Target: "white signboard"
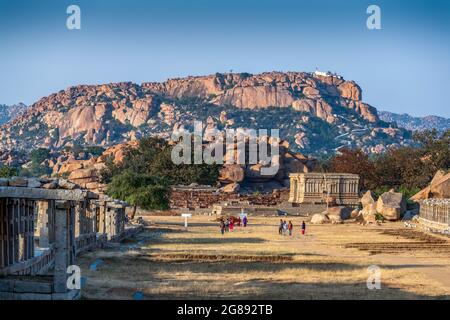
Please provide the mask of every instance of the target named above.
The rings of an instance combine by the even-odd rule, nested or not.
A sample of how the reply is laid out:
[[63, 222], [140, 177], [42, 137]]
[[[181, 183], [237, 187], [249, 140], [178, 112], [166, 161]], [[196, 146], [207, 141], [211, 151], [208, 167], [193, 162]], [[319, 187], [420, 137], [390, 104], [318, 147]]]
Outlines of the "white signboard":
[[192, 217], [192, 214], [187, 213], [184, 213], [180, 215], [185, 218], [185, 227], [187, 230], [188, 224], [188, 218]]

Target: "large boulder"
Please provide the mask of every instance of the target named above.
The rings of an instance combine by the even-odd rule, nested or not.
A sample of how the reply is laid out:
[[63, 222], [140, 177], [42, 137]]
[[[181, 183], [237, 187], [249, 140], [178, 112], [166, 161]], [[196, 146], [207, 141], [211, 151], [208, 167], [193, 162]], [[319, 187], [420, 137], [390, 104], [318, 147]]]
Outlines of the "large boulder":
[[97, 173], [96, 170], [92, 169], [78, 169], [80, 170], [73, 171], [69, 176], [69, 178], [70, 180], [75, 179], [82, 179], [86, 178], [97, 177]]
[[377, 212], [381, 214], [386, 220], [393, 221], [399, 220], [401, 215], [406, 212], [406, 202], [404, 198], [402, 193], [398, 193], [391, 189], [390, 191], [383, 193], [379, 198], [377, 202]]
[[338, 219], [344, 220], [349, 219], [351, 216], [352, 209], [347, 207], [341, 206], [337, 206], [333, 207], [329, 207], [326, 213], [330, 220], [340, 220]]
[[369, 216], [373, 216], [375, 217], [377, 213], [377, 204], [374, 198], [372, 191], [368, 190], [362, 197], [360, 201], [363, 208], [362, 207], [361, 213], [364, 217]]
[[338, 89], [342, 97], [348, 99], [359, 101], [362, 97], [362, 91], [361, 89], [355, 82], [351, 81], [346, 81], [344, 82], [338, 86]]
[[367, 206], [368, 205], [374, 204], [375, 202], [373, 193], [372, 193], [369, 189], [363, 196], [360, 200], [363, 207]]
[[446, 173], [442, 170], [439, 170], [435, 175], [430, 184], [430, 185], [418, 192], [418, 193], [411, 197], [411, 200], [416, 201], [424, 200], [430, 198], [450, 198], [450, 173]]
[[269, 166], [265, 166], [259, 163], [252, 165], [248, 165], [245, 171], [245, 178], [249, 180], [251, 182], [265, 182], [275, 177], [276, 173], [267, 175], [268, 174], [263, 174], [262, 168], [266, 167], [270, 167]]
[[240, 187], [241, 186], [237, 183], [233, 183], [226, 185], [220, 189], [221, 192], [228, 193], [237, 193], [239, 191]]
[[317, 213], [319, 214], [315, 214], [311, 217], [311, 221], [309, 221], [313, 224], [322, 224], [330, 222], [330, 220], [327, 215]]
[[367, 213], [369, 214], [364, 214], [362, 215], [364, 222], [364, 224], [375, 224], [377, 221], [377, 217], [376, 213]]
[[343, 219], [338, 215], [327, 215], [327, 216], [331, 222], [331, 223], [336, 224], [343, 223]]
[[245, 174], [244, 170], [240, 165], [236, 164], [232, 164], [230, 165], [224, 165], [221, 169], [219, 173], [219, 181], [223, 183], [231, 183], [236, 182], [238, 183], [243, 181], [244, 179]]
[[438, 178], [433, 180], [430, 186], [431, 197], [434, 198], [450, 198], [450, 173], [444, 175], [442, 172], [442, 176]]
[[374, 196], [372, 192], [369, 190], [363, 196], [360, 201], [361, 201], [362, 207], [362, 214], [365, 215], [376, 215], [377, 211], [377, 204], [375, 200], [374, 201]]

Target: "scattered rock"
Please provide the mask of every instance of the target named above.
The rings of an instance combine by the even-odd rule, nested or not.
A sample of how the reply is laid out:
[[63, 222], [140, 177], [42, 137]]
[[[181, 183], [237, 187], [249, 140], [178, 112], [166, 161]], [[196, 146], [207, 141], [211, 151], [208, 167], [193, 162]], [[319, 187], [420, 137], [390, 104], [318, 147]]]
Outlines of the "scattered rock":
[[311, 218], [311, 223], [314, 224], [322, 224], [330, 222], [330, 220], [327, 215], [323, 214], [314, 214]]
[[372, 192], [373, 191], [368, 190], [363, 196], [360, 200], [363, 208], [362, 209], [362, 213], [364, 216], [371, 215], [376, 215], [377, 211], [376, 206], [376, 201], [374, 200], [374, 196]]
[[60, 188], [70, 190], [76, 189], [78, 186], [76, 184], [65, 179], [59, 179], [57, 184]]
[[334, 224], [338, 224], [343, 223], [343, 219], [338, 215], [327, 215], [328, 219], [329, 217], [330, 222]]
[[418, 201], [427, 199], [432, 198], [450, 198], [450, 172], [446, 174], [443, 170], [439, 170], [435, 175], [431, 182], [429, 186], [420, 191], [410, 199], [414, 201]]
[[383, 193], [378, 199], [376, 208], [378, 213], [380, 213], [386, 220], [390, 221], [394, 221], [399, 220], [401, 216], [406, 210], [406, 202], [404, 198], [402, 193], [398, 193], [393, 190]]
[[237, 193], [239, 191], [240, 187], [241, 186], [237, 183], [232, 183], [220, 188], [221, 192], [228, 193]]
[[47, 189], [56, 189], [60, 186], [58, 186], [58, 182], [55, 180], [56, 181], [52, 181], [47, 183], [43, 185], [42, 184], [42, 188]]
[[354, 219], [358, 216], [359, 216], [360, 213], [358, 209], [354, 209], [354, 211], [353, 209], [350, 215], [350, 218]]
[[331, 220], [338, 220], [338, 218], [342, 220], [345, 220], [350, 218], [351, 216], [352, 209], [347, 207], [341, 206], [337, 206], [333, 207], [329, 207], [327, 211], [322, 214], [326, 214], [330, 219]]
[[73, 171], [69, 176], [69, 180], [81, 179], [85, 178], [89, 178], [97, 175], [96, 171], [93, 169], [78, 169], [80, 170]]
[[219, 175], [219, 181], [223, 183], [231, 183], [236, 182], [238, 183], [243, 181], [244, 179], [244, 170], [240, 165], [236, 164], [233, 164], [229, 165], [224, 165], [221, 169]]

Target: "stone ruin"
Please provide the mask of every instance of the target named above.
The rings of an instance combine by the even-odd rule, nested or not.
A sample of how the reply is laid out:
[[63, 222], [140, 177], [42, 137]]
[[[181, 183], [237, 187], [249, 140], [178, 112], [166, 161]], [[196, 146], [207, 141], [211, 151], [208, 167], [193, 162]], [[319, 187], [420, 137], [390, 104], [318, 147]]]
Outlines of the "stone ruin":
[[431, 230], [435, 231], [439, 231], [450, 235], [450, 199], [427, 199], [420, 202], [420, 206], [419, 221], [422, 225]]
[[109, 241], [118, 241], [141, 230], [142, 226], [125, 225], [125, 213], [126, 203], [83, 190], [65, 180], [11, 178], [1, 180], [0, 193], [0, 300], [47, 300], [76, 299], [80, 297], [80, 289], [69, 289], [67, 285], [68, 275], [67, 270], [69, 266], [76, 265], [76, 256], [82, 252], [102, 246]]
[[288, 196], [288, 190], [275, 190], [271, 193], [251, 194], [242, 194], [237, 192], [229, 193], [224, 193], [218, 188], [212, 186], [192, 184], [188, 186], [176, 186], [172, 188], [171, 195], [169, 201], [171, 209], [177, 209], [186, 208], [191, 210], [200, 209], [206, 209], [221, 202], [228, 202], [245, 203], [246, 205], [263, 206], [275, 206], [287, 200]]
[[289, 202], [294, 204], [311, 203], [319, 204], [328, 202], [332, 202], [337, 205], [352, 206], [356, 206], [359, 202], [359, 176], [355, 174], [341, 173], [290, 173], [290, 191]]
[[450, 234], [450, 172], [446, 172], [442, 170], [437, 171], [429, 185], [410, 198], [419, 204], [419, 222], [421, 226], [428, 230]]

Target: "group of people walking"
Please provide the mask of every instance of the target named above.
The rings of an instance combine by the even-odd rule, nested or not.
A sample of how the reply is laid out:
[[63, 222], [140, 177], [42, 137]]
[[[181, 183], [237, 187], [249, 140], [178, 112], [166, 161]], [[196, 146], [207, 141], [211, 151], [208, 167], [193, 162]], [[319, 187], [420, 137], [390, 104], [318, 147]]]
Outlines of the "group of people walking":
[[247, 227], [248, 221], [247, 216], [244, 216], [242, 220], [241, 220], [240, 216], [236, 218], [232, 216], [230, 217], [225, 219], [225, 217], [222, 217], [220, 221], [220, 228], [222, 236], [225, 232], [233, 232], [234, 227], [235, 225], [240, 226], [242, 222], [243, 227]]
[[[280, 235], [284, 235], [289, 234], [289, 236], [292, 236], [293, 232], [293, 226], [294, 228], [292, 221], [289, 221], [288, 224], [285, 220], [281, 219], [280, 220], [279, 229], [279, 233]], [[306, 229], [306, 224], [303, 220], [302, 222], [301, 227], [301, 234], [304, 235], [305, 235]]]

